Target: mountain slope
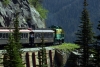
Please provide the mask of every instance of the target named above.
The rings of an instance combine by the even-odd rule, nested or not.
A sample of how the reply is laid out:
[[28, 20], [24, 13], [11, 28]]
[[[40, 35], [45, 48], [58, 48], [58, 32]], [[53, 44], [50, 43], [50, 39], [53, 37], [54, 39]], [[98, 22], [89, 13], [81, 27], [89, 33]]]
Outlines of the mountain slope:
[[[78, 27], [80, 23], [81, 19], [80, 21], [81, 14], [83, 7], [83, 0], [44, 0], [43, 4], [46, 9], [49, 10], [48, 17], [47, 15], [46, 25], [49, 26], [54, 25], [58, 25], [62, 27], [63, 27], [64, 31], [65, 29], [65, 35], [66, 33], [65, 37], [65, 41], [68, 42], [73, 42], [75, 39], [75, 33], [78, 29]], [[90, 19], [92, 23], [93, 21], [94, 32], [97, 33], [97, 29], [96, 29], [100, 16], [100, 12], [99, 14], [100, 10], [100, 4], [99, 6], [100, 1], [98, 0], [87, 0], [89, 5], [88, 4], [88, 8], [87, 8], [89, 12], [90, 16]]]
[[45, 26], [43, 19], [42, 21], [39, 13], [34, 7], [35, 6], [30, 6], [29, 2], [27, 1], [29, 0], [0, 0], [0, 27], [13, 27], [14, 26], [14, 22], [13, 22], [16, 16], [15, 17], [16, 12], [19, 12], [19, 18], [18, 16], [19, 23], [19, 27], [23, 27], [28, 28], [26, 27], [37, 28], [44, 28]]

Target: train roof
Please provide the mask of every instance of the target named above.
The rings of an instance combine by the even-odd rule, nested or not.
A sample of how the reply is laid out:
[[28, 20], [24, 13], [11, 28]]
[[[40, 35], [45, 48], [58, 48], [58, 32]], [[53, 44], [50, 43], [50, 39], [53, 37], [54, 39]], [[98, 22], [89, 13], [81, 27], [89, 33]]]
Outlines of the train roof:
[[[45, 29], [41, 30], [43, 29], [31, 30], [26, 29], [22, 29], [18, 31], [21, 32], [53, 32], [55, 31], [48, 29], [49, 30]], [[0, 29], [0, 32], [11, 32], [15, 29]]]
[[[12, 32], [14, 30], [12, 29], [0, 29], [0, 32]], [[19, 32], [32, 32], [30, 30], [24, 29], [23, 30], [19, 30]]]
[[52, 30], [32, 30], [32, 32], [55, 32]]

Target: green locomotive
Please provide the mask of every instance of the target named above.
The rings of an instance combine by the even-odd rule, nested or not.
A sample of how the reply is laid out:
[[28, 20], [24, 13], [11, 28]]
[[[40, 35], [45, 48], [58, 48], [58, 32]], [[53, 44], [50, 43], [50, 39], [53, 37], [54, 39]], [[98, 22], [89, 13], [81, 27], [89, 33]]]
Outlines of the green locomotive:
[[50, 28], [55, 31], [54, 43], [57, 44], [65, 43], [64, 42], [64, 30], [59, 26], [51, 26]]

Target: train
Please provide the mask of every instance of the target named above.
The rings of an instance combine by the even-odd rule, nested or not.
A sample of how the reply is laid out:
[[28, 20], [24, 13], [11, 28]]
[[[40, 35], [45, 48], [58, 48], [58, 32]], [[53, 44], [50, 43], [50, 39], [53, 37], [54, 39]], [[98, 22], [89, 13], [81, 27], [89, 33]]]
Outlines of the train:
[[57, 26], [51, 25], [53, 26], [48, 27], [53, 30], [54, 30], [55, 34], [54, 41], [55, 44], [59, 44], [64, 43], [65, 35], [65, 33], [63, 29], [61, 28], [63, 27]]
[[[25, 29], [19, 29], [20, 35], [20, 43], [23, 45], [32, 45], [30, 46], [38, 44], [38, 46], [41, 45], [42, 42], [46, 44], [46, 45], [50, 44], [54, 45], [63, 43], [64, 41], [64, 34], [62, 30], [62, 28], [56, 28], [58, 27], [54, 28], [46, 28], [36, 29], [32, 30], [31, 28]], [[3, 45], [7, 45], [8, 43], [9, 34], [13, 32], [14, 29], [10, 29], [8, 28], [4, 29], [0, 28], [0, 46]]]

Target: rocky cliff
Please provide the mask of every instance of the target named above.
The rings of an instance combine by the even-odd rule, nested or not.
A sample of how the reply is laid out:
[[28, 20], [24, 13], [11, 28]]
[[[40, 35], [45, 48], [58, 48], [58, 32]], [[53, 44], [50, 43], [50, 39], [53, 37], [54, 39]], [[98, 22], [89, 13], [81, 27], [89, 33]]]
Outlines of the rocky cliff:
[[[27, 1], [29, 0], [7, 0], [3, 1], [5, 0], [0, 0], [0, 27], [10, 27], [8, 26], [13, 27], [14, 23], [13, 21], [14, 21], [16, 11], [17, 12], [19, 12], [19, 19], [18, 17], [19, 23], [19, 27], [24, 27], [39, 28], [45, 28], [45, 24], [43, 19], [40, 18], [40, 14], [37, 12], [39, 11], [35, 11], [37, 10], [33, 7], [35, 6], [30, 6], [29, 2]], [[7, 1], [9, 2], [6, 2]]]

